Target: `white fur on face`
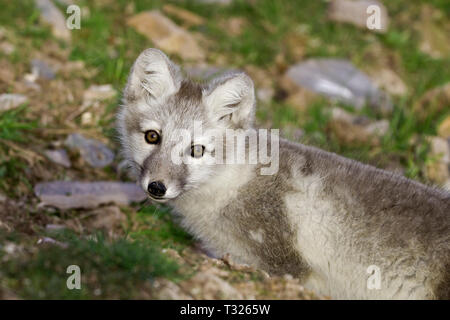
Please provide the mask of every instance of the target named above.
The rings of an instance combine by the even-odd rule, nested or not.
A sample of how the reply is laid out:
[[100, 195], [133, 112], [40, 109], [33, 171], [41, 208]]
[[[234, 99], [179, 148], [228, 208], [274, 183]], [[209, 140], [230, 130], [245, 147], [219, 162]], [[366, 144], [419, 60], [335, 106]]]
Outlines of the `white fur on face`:
[[155, 145], [149, 144], [145, 141], [145, 132], [150, 130], [154, 130], [160, 132], [160, 126], [158, 122], [151, 120], [144, 120], [139, 123], [140, 131], [134, 132], [130, 132], [129, 134], [127, 143], [130, 150], [132, 159], [138, 164], [142, 166], [145, 160], [151, 153], [155, 149]]

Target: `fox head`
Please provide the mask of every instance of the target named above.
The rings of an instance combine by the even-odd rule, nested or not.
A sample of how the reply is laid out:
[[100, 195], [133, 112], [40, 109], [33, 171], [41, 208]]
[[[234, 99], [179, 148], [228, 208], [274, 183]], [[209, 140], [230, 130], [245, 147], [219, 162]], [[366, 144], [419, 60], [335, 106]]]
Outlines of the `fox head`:
[[[179, 68], [162, 52], [156, 49], [147, 49], [140, 54], [132, 68], [123, 95], [123, 100], [117, 118], [117, 125], [122, 147], [123, 156], [129, 163], [139, 183], [152, 199], [158, 202], [165, 202], [176, 198], [185, 192], [206, 182], [225, 167], [211, 160], [217, 151], [210, 135], [203, 135], [195, 130], [196, 125], [200, 124], [202, 133], [212, 130], [221, 134], [227, 129], [247, 129], [252, 127], [254, 121], [255, 99], [253, 81], [244, 73], [230, 73], [205, 84], [198, 84], [184, 77]], [[181, 157], [190, 161], [179, 161]]]

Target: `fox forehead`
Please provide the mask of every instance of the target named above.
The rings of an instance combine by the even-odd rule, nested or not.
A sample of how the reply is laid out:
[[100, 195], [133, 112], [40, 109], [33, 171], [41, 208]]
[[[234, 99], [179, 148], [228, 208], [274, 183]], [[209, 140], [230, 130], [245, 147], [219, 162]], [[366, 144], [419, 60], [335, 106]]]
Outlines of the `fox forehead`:
[[139, 101], [133, 101], [134, 106], [124, 106], [126, 128], [128, 132], [141, 132], [152, 129], [159, 130], [165, 127], [173, 127], [187, 129], [191, 129], [195, 121], [207, 122], [207, 117], [204, 105], [202, 99], [202, 93], [203, 89], [201, 85], [188, 80], [184, 80], [181, 85], [179, 90], [174, 94], [167, 97], [164, 101], [153, 102], [143, 99]]

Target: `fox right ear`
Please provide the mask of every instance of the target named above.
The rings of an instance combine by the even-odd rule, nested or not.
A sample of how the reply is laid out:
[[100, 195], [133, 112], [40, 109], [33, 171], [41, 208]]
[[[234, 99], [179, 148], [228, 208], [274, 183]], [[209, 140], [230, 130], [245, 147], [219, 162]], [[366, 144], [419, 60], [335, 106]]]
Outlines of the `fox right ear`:
[[234, 127], [247, 128], [253, 125], [255, 109], [255, 98], [253, 82], [249, 76], [242, 72], [236, 73], [229, 73], [212, 81], [208, 88], [204, 91], [204, 101], [207, 107], [208, 113], [211, 119], [217, 121], [221, 121]]
[[150, 100], [148, 101], [161, 99], [173, 94], [179, 90], [181, 79], [181, 74], [178, 66], [171, 62], [169, 58], [161, 51], [157, 49], [150, 48], [142, 52], [137, 59], [132, 67], [124, 93], [124, 98], [126, 102], [131, 102], [143, 97], [147, 98]]

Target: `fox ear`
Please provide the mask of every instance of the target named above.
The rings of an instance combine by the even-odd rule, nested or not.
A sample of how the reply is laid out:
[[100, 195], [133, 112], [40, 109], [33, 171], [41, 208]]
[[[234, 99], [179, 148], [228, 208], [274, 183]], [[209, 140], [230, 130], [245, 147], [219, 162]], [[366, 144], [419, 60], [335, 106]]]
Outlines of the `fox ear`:
[[131, 102], [143, 97], [156, 100], [166, 97], [178, 91], [181, 81], [181, 74], [178, 66], [171, 62], [167, 56], [164, 53], [157, 49], [150, 48], [141, 53], [135, 62], [131, 70], [124, 92], [124, 97], [127, 102]]
[[255, 98], [253, 82], [249, 76], [243, 73], [232, 73], [221, 77], [212, 81], [212, 82], [203, 94], [203, 100], [208, 110], [208, 114], [213, 121], [223, 121], [235, 127], [242, 128], [248, 128], [252, 126], [254, 120]]

